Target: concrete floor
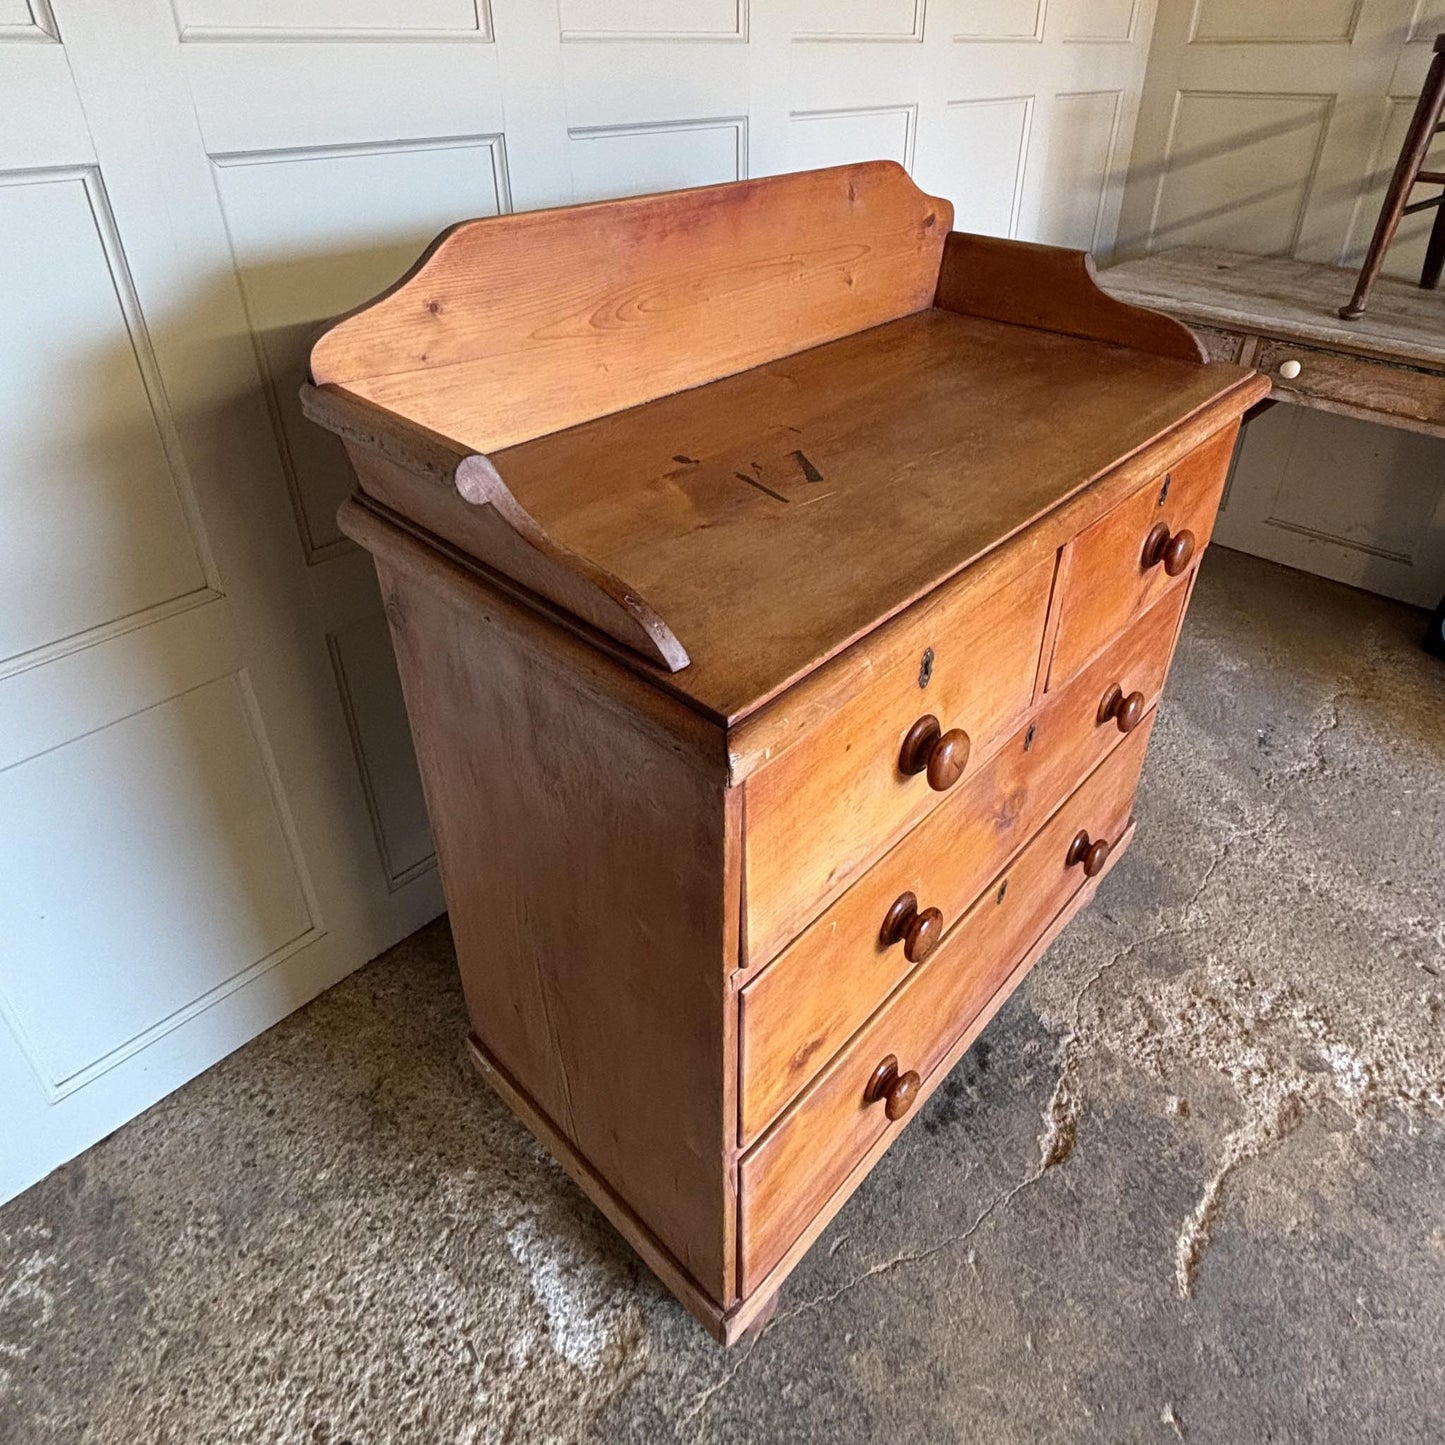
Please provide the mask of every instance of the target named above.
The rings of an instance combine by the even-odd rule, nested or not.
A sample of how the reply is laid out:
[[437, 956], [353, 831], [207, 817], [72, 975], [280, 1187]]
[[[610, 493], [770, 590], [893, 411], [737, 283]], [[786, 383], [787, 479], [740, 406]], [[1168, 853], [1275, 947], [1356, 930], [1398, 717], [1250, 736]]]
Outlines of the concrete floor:
[[1445, 668], [1416, 650], [1420, 613], [1219, 550], [1207, 560], [1145, 776], [1136, 846], [793, 1275], [777, 1318], [759, 1340], [724, 1355], [671, 1300], [474, 1076], [462, 1052], [463, 1014], [444, 921], [421, 932], [0, 1211], [0, 1440], [22, 1442], [718, 1441], [747, 1442], [1402, 1442], [1445, 1440]]

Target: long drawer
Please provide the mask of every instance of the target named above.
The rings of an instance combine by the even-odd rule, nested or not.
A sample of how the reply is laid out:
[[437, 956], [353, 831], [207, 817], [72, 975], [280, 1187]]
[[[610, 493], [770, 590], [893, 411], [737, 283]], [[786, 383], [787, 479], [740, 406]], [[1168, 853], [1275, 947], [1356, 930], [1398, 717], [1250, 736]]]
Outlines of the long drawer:
[[1065, 548], [1060, 566], [1060, 613], [1049, 676], [1050, 689], [1067, 680], [1136, 615], [1197, 562], [1210, 538], [1238, 427], [1228, 427], [1218, 433], [1171, 468], [1166, 475], [1144, 487], [1085, 530]]
[[1100, 765], [957, 924], [929, 960], [918, 968], [742, 1161], [740, 1168], [741, 1282], [744, 1294], [756, 1288], [873, 1144], [906, 1117], [911, 1100], [1032, 944], [1084, 883], [1092, 849], [1118, 839], [1128, 826], [1153, 715]]
[[1275, 392], [1286, 398], [1320, 399], [1389, 418], [1409, 417], [1424, 423], [1445, 424], [1445, 375], [1358, 356], [1269, 339], [1262, 341], [1254, 363], [1272, 378]]
[[913, 967], [922, 962], [982, 888], [1070, 791], [1153, 705], [1164, 682], [1184, 600], [1182, 580], [1067, 686], [1049, 698], [991, 760], [903, 839], [793, 941], [741, 994], [740, 1130], [743, 1143], [750, 1142], [829, 1059]]
[[1054, 573], [1053, 561], [1032, 568], [984, 596], [962, 578], [918, 610], [917, 621], [877, 664], [876, 675], [827, 721], [748, 781], [746, 795], [744, 955], [751, 964], [768, 959], [816, 913], [820, 904], [843, 890], [888, 844], [968, 779], [1027, 709], [1033, 697]]

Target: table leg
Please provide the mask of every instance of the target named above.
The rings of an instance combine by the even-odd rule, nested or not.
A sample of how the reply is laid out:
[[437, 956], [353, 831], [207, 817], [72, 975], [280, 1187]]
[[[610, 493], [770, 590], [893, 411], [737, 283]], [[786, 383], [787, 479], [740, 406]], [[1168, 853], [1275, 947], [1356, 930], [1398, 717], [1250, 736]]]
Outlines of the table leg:
[[1390, 244], [1408, 203], [1411, 190], [1424, 164], [1445, 104], [1445, 35], [1437, 37], [1432, 62], [1392, 177], [1350, 302], [1338, 311], [1342, 319], [1355, 319], [1362, 315]]

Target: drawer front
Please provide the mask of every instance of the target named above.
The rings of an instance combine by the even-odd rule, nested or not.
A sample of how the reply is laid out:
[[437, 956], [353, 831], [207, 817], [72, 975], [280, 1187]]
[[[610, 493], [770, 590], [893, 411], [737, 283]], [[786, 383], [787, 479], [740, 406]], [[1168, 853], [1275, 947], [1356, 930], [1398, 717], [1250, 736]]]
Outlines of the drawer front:
[[1209, 360], [1237, 363], [1242, 353], [1246, 338], [1241, 334], [1190, 323], [1190, 329], [1204, 346]]
[[[1049, 678], [1050, 689], [1071, 677], [1134, 616], [1180, 579], [1195, 563], [1209, 541], [1238, 429], [1237, 424], [1221, 431], [1154, 481], [1085, 530], [1065, 548], [1061, 565], [1060, 614]], [[1163, 543], [1151, 555], [1147, 547], [1152, 537]]]
[[1321, 399], [1395, 417], [1411, 417], [1425, 422], [1445, 424], [1445, 376], [1368, 359], [1319, 350], [1283, 341], [1263, 341], [1255, 365], [1270, 377], [1276, 393]]
[[[900, 834], [964, 784], [1030, 706], [1037, 675], [1054, 568], [1052, 561], [1034, 568], [985, 596], [961, 590], [956, 603], [946, 595], [935, 605], [924, 645], [885, 660], [876, 677], [819, 727], [746, 783], [744, 958], [751, 964], [766, 960], [877, 857]], [[930, 756], [936, 763], [910, 775], [900, 767], [904, 743], [921, 719], [936, 718], [939, 743], [929, 750], [923, 729], [915, 733], [914, 762]]]
[[[1118, 723], [1136, 727], [1161, 691], [1183, 608], [1184, 588], [1174, 588], [1075, 679], [1049, 699], [997, 754], [832, 904], [741, 994], [740, 1130], [744, 1144], [751, 1141], [826, 1063], [907, 974], [937, 946], [938, 929], [951, 928], [986, 884], [1086, 774], [1126, 735]], [[894, 913], [904, 937], [885, 943], [881, 930], [895, 903], [911, 892], [917, 905]], [[1116, 693], [1129, 704], [1100, 720], [1103, 702]], [[938, 920], [924, 916], [936, 908]]]
[[1085, 880], [1083, 864], [1067, 862], [1075, 835], [1086, 830], [1092, 840], [1116, 840], [1126, 831], [1152, 717], [1125, 740], [1067, 802], [951, 932], [935, 952], [856, 1036], [783, 1118], [743, 1160], [740, 1169], [742, 1289], [745, 1295], [756, 1288], [873, 1144], [889, 1129], [902, 1126], [888, 1119], [885, 1102], [865, 1097], [879, 1063], [893, 1055], [899, 1070], [928, 1081], [952, 1045]]

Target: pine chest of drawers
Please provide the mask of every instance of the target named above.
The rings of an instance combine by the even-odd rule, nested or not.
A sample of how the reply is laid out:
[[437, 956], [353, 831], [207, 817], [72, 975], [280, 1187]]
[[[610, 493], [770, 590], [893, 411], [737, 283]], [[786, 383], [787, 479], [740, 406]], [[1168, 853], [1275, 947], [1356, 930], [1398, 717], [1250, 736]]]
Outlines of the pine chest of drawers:
[[1268, 389], [1253, 373], [1205, 358], [1184, 327], [1102, 295], [1082, 254], [950, 232], [951, 211], [885, 162], [464, 224], [445, 234], [396, 288], [328, 331], [313, 350], [307, 413], [342, 437], [360, 483], [340, 522], [375, 558], [430, 809], [480, 1071], [688, 1308], [725, 1342], [765, 1320], [785, 1276], [1131, 840], [1133, 791], [1198, 560], [1208, 541], [1241, 413]]

